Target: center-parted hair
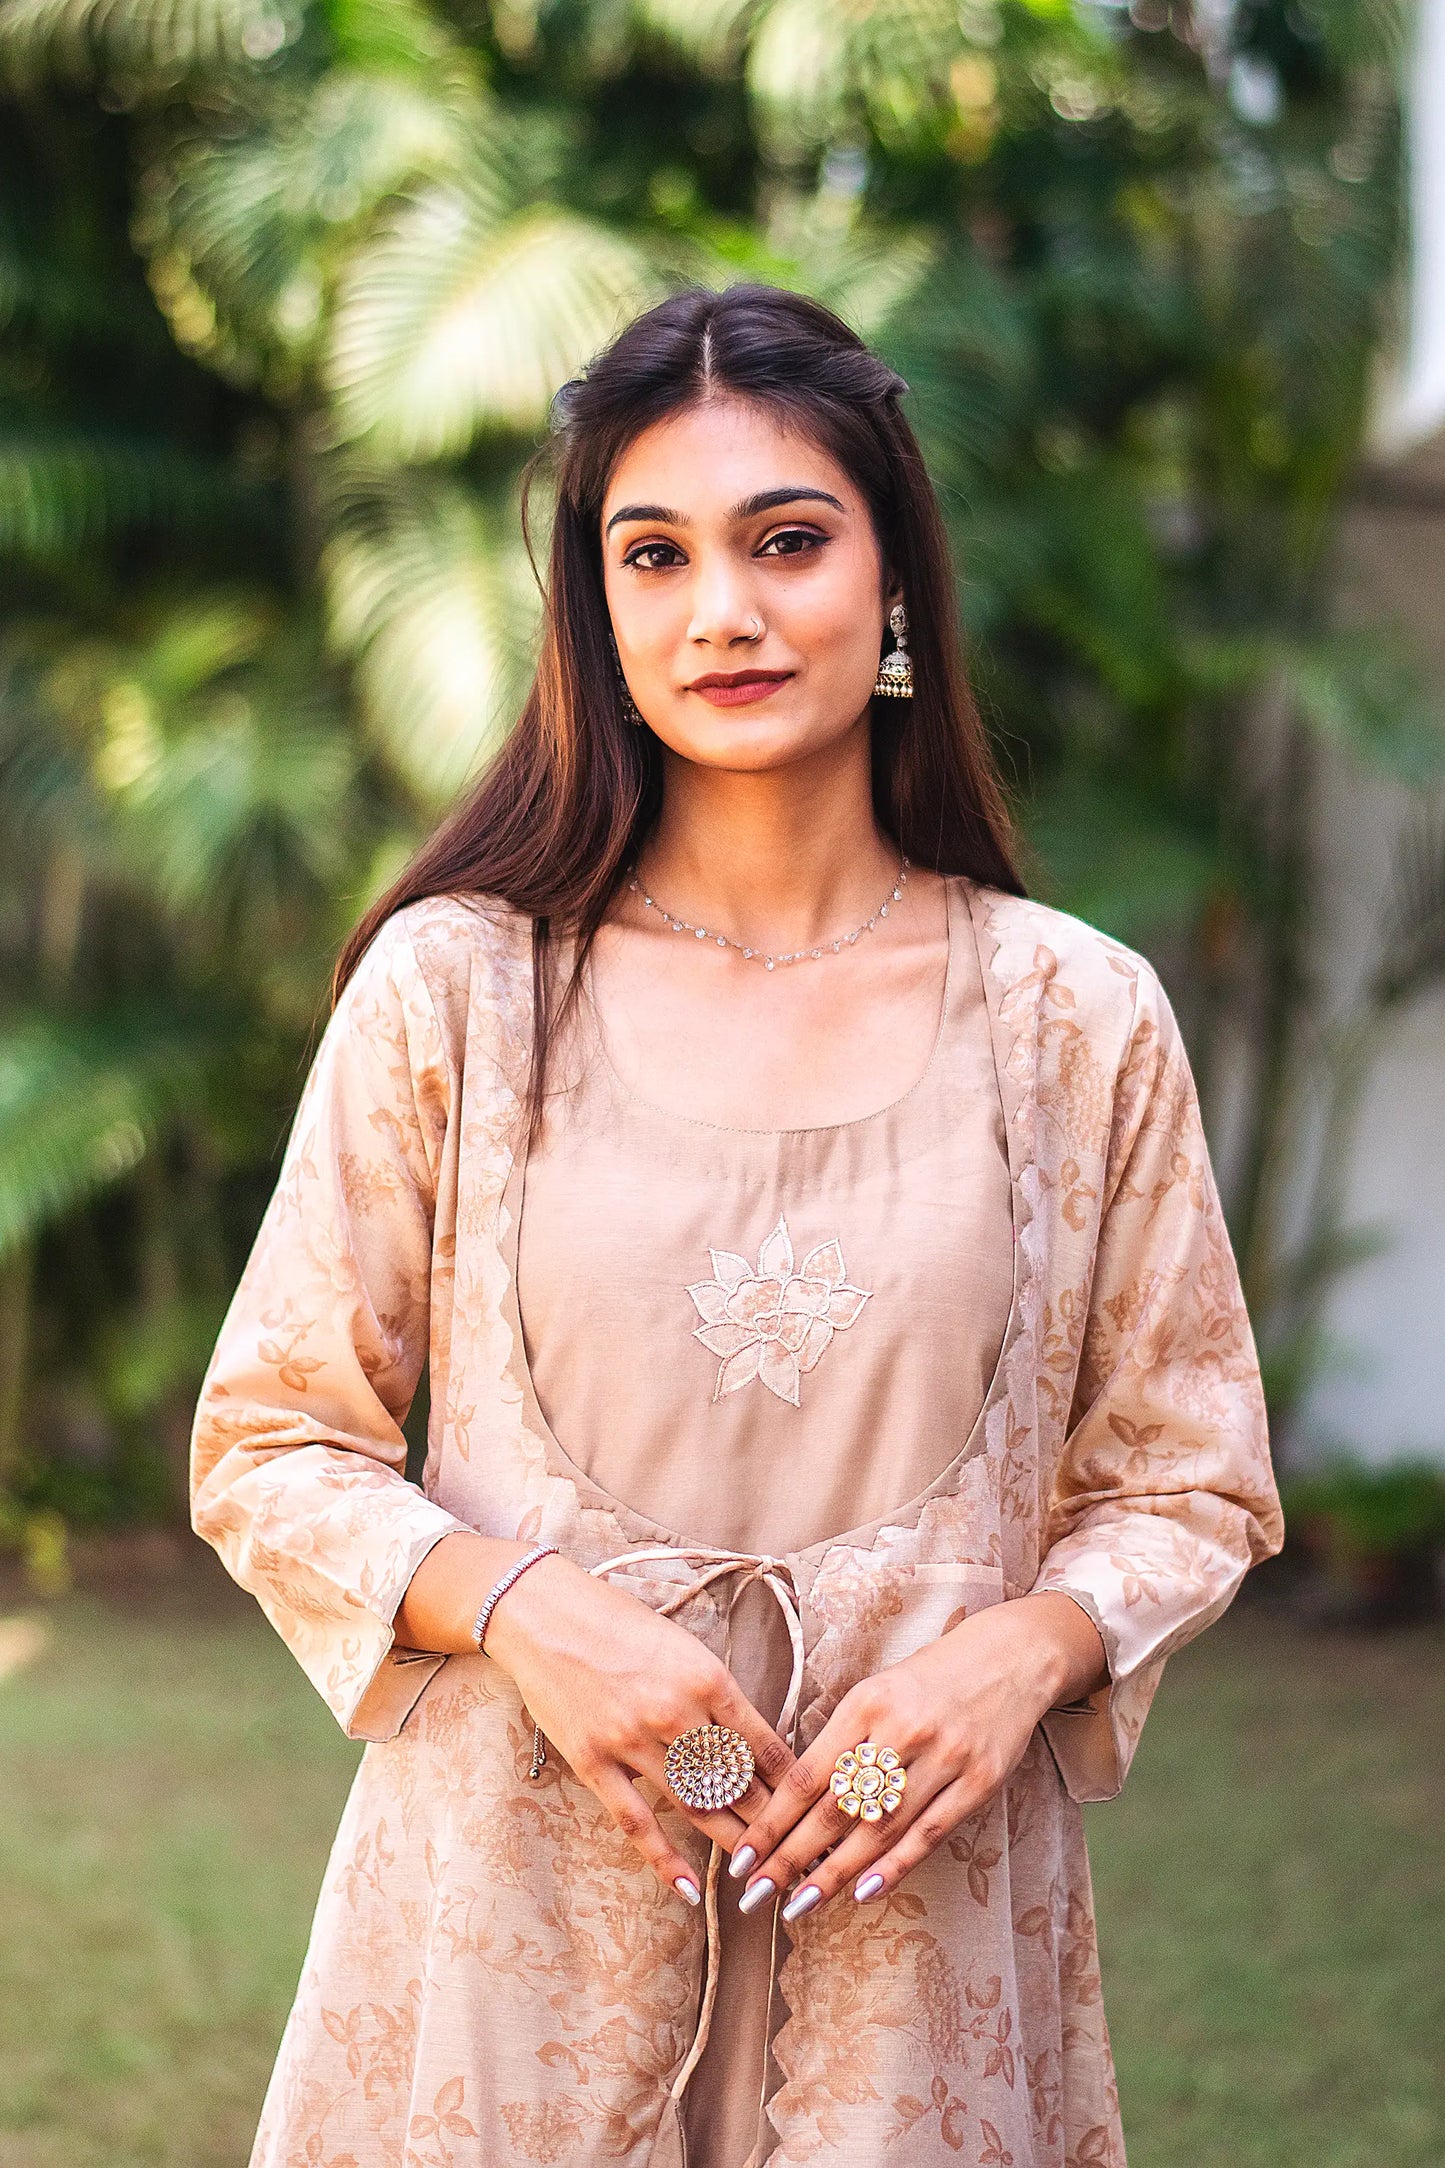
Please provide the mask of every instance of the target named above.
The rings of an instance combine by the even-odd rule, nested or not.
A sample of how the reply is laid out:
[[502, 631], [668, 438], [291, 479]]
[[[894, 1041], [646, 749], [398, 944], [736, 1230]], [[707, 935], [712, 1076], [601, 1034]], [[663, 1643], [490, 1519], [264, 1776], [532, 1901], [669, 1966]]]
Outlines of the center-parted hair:
[[679, 292], [638, 317], [553, 400], [551, 433], [529, 464], [523, 502], [540, 468], [550, 467], [556, 489], [541, 650], [535, 678], [515, 727], [482, 776], [355, 928], [335, 967], [333, 1002], [379, 925], [406, 903], [439, 893], [501, 898], [534, 919], [538, 1007], [531, 1118], [539, 1112], [553, 1000], [548, 957], [553, 930], [576, 935], [578, 969], [624, 873], [636, 856], [662, 805], [662, 754], [657, 738], [625, 719], [603, 580], [601, 510], [617, 460], [641, 432], [672, 413], [712, 398], [748, 398], [827, 451], [856, 483], [870, 510], [888, 584], [903, 588], [914, 682], [913, 699], [872, 702], [872, 789], [878, 824], [914, 863], [1021, 894], [1008, 812], [961, 655], [952, 566], [939, 504], [915, 437], [899, 406], [906, 383], [826, 306], [784, 289], [751, 283]]

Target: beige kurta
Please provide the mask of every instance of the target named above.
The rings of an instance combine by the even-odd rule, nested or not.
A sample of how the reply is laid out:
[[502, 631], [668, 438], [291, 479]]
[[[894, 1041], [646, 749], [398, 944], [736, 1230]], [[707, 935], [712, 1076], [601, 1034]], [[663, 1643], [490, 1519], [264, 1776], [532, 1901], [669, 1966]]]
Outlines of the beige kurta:
[[[349, 1736], [368, 1741], [340, 1824], [252, 2154], [252, 2168], [476, 2168], [510, 2160], [677, 2168], [688, 2159], [680, 2099], [712, 1953], [707, 1916], [662, 1887], [554, 1750], [530, 1783], [531, 1722], [512, 1683], [487, 1657], [401, 1650], [391, 1620], [416, 1564], [450, 1530], [550, 1541], [675, 1616], [725, 1657], [730, 1614], [764, 1590], [797, 1632], [795, 1746], [806, 1747], [850, 1686], [934, 1639], [962, 1614], [1040, 1587], [1065, 1590], [1100, 1626], [1111, 1676], [1085, 1713], [1048, 1715], [999, 1800], [952, 1833], [886, 1901], [826, 1904], [779, 1936], [767, 2161], [1113, 2168], [1123, 2163], [1078, 1802], [1119, 1790], [1166, 1657], [1226, 1608], [1248, 1566], [1281, 1541], [1256, 1362], [1175, 1022], [1155, 974], [1136, 954], [1050, 908], [961, 884], [978, 945], [1009, 1163], [1014, 1270], [1005, 1338], [972, 1429], [923, 1489], [846, 1530], [766, 1555], [724, 1545], [712, 1560], [564, 1457], [524, 1391], [509, 1203], [532, 1010], [529, 926], [506, 906], [436, 898], [407, 907], [374, 940], [329, 1023], [304, 1090], [275, 1191], [209, 1365], [192, 1432], [192, 1521], [281, 1633]], [[422, 1488], [406, 1483], [401, 1419], [430, 1360], [430, 1443]], [[801, 1373], [800, 1395], [863, 1340], [856, 1319]], [[711, 1848], [662, 1798], [678, 1847], [705, 1869]]]
[[[1000, 1355], [1013, 1289], [1013, 1234], [1006, 1136], [974, 926], [961, 882], [947, 885], [947, 965], [931, 1053], [915, 1086], [862, 1120], [789, 1131], [725, 1126], [647, 1100], [617, 1075], [595, 1007], [585, 1000], [555, 1064], [558, 1084], [540, 1140], [515, 1163], [505, 1202], [513, 1230], [522, 1343], [518, 1367], [530, 1420], [551, 1434], [554, 1452], [669, 1531], [672, 1542], [775, 1554], [834, 1539], [922, 1493], [954, 1459], [975, 1424]], [[744, 2168], [758, 2136], [759, 2106], [778, 2074], [764, 2063], [772, 2007], [773, 1917], [739, 1914], [733, 1887], [718, 1906], [717, 1998], [683, 2109], [693, 2158], [711, 2168]], [[732, 1610], [731, 1669], [769, 1722], [778, 1722], [792, 1676], [790, 1637], [767, 1586], [755, 1582]]]

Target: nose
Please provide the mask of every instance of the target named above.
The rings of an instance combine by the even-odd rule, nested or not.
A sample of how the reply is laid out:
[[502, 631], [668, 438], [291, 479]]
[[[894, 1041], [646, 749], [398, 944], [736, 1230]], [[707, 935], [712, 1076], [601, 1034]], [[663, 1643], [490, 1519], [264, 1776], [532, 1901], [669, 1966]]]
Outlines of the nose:
[[693, 643], [724, 649], [734, 644], [754, 641], [764, 620], [752, 597], [752, 584], [745, 571], [726, 553], [707, 553], [695, 565], [687, 638]]

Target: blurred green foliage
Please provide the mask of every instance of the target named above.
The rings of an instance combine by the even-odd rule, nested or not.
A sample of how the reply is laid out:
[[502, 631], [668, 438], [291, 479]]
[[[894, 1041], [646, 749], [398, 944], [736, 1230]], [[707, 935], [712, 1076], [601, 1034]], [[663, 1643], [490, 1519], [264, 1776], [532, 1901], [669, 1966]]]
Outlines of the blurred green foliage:
[[[528, 671], [538, 607], [518, 528], [516, 482], [556, 387], [637, 308], [680, 281], [764, 277], [833, 304], [900, 367], [952, 527], [981, 692], [1037, 847], [1039, 890], [1159, 955], [1178, 1000], [1211, 1121], [1231, 1102], [1229, 1209], [1283, 1425], [1318, 1349], [1322, 1295], [1359, 1246], [1343, 1225], [1339, 1177], [1367, 1064], [1391, 1015], [1445, 968], [1445, 843], [1421, 814], [1368, 985], [1347, 1017], [1327, 1016], [1311, 971], [1314, 778], [1324, 745], [1426, 794], [1445, 768], [1441, 723], [1397, 648], [1332, 618], [1333, 545], [1400, 276], [1399, 27], [1388, 0], [1242, 0], [1231, 18], [1184, 0], [160, 0], [0, 0], [0, 836], [0, 1513], [6, 1533], [53, 1560], [57, 1523], [181, 1512], [193, 1391], [270, 1184], [340, 936], [507, 727]], [[1323, 1107], [1327, 1151], [1301, 1157], [1305, 1102]]]
[[1293, 1571], [1296, 1599], [1322, 1622], [1390, 1626], [1439, 1617], [1445, 1606], [1445, 1469], [1432, 1463], [1407, 1459], [1381, 1466], [1336, 1452], [1280, 1484], [1290, 1543], [1281, 1569], [1287, 1581]]
[[1445, 1473], [1437, 1465], [1404, 1461], [1376, 1468], [1348, 1459], [1336, 1459], [1292, 1478], [1284, 1485], [1286, 1510], [1301, 1523], [1318, 1524], [1321, 1543], [1335, 1553], [1361, 1558], [1435, 1552], [1445, 1547]]

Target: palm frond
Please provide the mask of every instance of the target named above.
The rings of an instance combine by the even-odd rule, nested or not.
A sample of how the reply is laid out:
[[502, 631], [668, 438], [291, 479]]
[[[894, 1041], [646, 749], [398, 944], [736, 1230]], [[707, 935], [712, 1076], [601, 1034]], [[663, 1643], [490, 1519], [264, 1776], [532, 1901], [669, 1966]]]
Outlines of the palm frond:
[[127, 675], [157, 707], [171, 710], [195, 697], [224, 674], [259, 657], [266, 643], [281, 633], [284, 621], [276, 598], [252, 586], [210, 587], [177, 598], [169, 596], [146, 612], [127, 664]]
[[757, 0], [638, 0], [632, 13], [640, 30], [659, 39], [700, 68], [717, 74], [735, 65], [752, 19], [758, 14]]
[[165, 609], [125, 658], [125, 672], [102, 705], [102, 725], [111, 735], [96, 765], [112, 791], [118, 844], [133, 872], [182, 931], [204, 929], [206, 938], [236, 956], [258, 957], [316, 915], [351, 876], [359, 826], [353, 799], [363, 755], [305, 624], [291, 623], [262, 593], [208, 591]]
[[464, 96], [451, 100], [406, 75], [337, 68], [302, 89], [275, 87], [266, 102], [225, 132], [189, 121], [175, 125], [146, 167], [136, 238], [151, 262], [152, 287], [180, 345], [245, 381], [271, 353], [304, 362], [323, 338], [327, 295], [335, 270], [378, 205], [419, 176], [448, 172], [468, 157], [480, 114]]
[[[993, 61], [1011, 59], [1012, 43], [999, 47], [997, 11], [961, 6], [958, 0], [775, 0], [757, 11], [747, 52], [746, 79], [765, 141], [782, 158], [789, 161], [844, 138], [865, 121], [885, 147], [905, 151], [921, 140], [941, 140], [957, 118], [953, 70], [986, 36]], [[1013, 11], [1020, 56], [1037, 73], [1076, 81], [1083, 73], [1100, 74], [1110, 86], [1123, 78], [1111, 57], [1111, 43], [1083, 12], [1066, 8]]]
[[1445, 706], [1400, 636], [1382, 628], [1348, 628], [1326, 632], [1312, 641], [1286, 643], [1281, 650], [1281, 671], [1304, 717], [1321, 734], [1364, 765], [1412, 787], [1430, 786], [1445, 776]]
[[769, 241], [790, 259], [797, 285], [836, 311], [864, 338], [874, 339], [920, 297], [943, 252], [936, 233], [858, 219], [834, 225], [819, 217], [815, 201], [801, 198], [770, 223]]
[[1020, 296], [974, 248], [959, 239], [939, 251], [918, 286], [901, 294], [876, 323], [870, 337], [910, 384], [905, 407], [946, 496], [965, 487], [975, 493], [1003, 459], [1011, 430], [1019, 430], [1037, 383], [1037, 335], [1034, 321]]
[[1316, 0], [1311, 19], [1334, 60], [1349, 69], [1393, 71], [1398, 65], [1411, 28], [1411, 11], [1396, 0]]
[[419, 0], [326, 0], [325, 11], [334, 45], [343, 62], [358, 66], [431, 75], [456, 53], [457, 46], [448, 26]]
[[45, 561], [143, 527], [183, 534], [212, 530], [218, 513], [244, 526], [261, 528], [269, 503], [268, 492], [240, 478], [221, 461], [189, 453], [168, 439], [140, 440], [91, 433], [31, 430], [0, 433], [0, 555]]
[[145, 863], [152, 890], [179, 916], [204, 909], [216, 929], [286, 923], [304, 893], [314, 907], [341, 886], [350, 860], [346, 801], [357, 773], [357, 747], [343, 727], [328, 727], [324, 716], [271, 711], [254, 696], [235, 688], [207, 703], [211, 711], [157, 761], [133, 795], [129, 826], [137, 860]]
[[113, 869], [115, 853], [110, 809], [92, 771], [91, 748], [81, 714], [115, 668], [114, 648], [110, 642], [82, 643], [66, 620], [36, 618], [10, 626], [0, 642], [0, 848], [8, 871], [10, 896], [26, 895], [37, 906], [50, 878], [69, 879], [68, 866], [82, 867], [84, 880], [101, 882]]
[[368, 448], [387, 458], [422, 459], [457, 453], [487, 426], [532, 431], [544, 423], [554, 392], [662, 288], [656, 268], [636, 242], [570, 211], [542, 203], [512, 214], [494, 174], [480, 168], [465, 184], [439, 184], [420, 192], [398, 210], [378, 239], [358, 254], [342, 288], [326, 369], [340, 435], [370, 440]]
[[374, 741], [424, 804], [444, 804], [474, 771], [514, 713], [530, 665], [538, 605], [526, 558], [515, 541], [516, 509], [490, 515], [478, 497], [456, 482], [344, 460], [336, 462], [329, 489], [330, 533], [322, 564], [333, 638], [354, 659], [366, 726]]
[[25, 90], [51, 78], [85, 82], [120, 74], [143, 83], [175, 84], [176, 78], [249, 66], [271, 57], [300, 32], [301, 12], [294, 0], [4, 0], [0, 8], [0, 73]]
[[1399, 130], [1387, 106], [1370, 143], [1348, 146], [1360, 163], [1347, 179], [1319, 156], [1312, 124], [1261, 143], [1254, 132], [1223, 126], [1216, 156], [1203, 160], [1179, 196], [1201, 269], [1194, 297], [1225, 368], [1242, 371], [1288, 441], [1325, 437], [1346, 453], [1357, 437], [1368, 388], [1368, 359], [1386, 327], [1390, 284], [1402, 271], [1407, 232], [1401, 213]]
[[838, 133], [848, 116], [848, 101], [853, 79], [849, 13], [844, 0], [776, 0], [762, 15], [748, 50], [747, 83], [768, 139], [784, 154], [824, 143]]
[[166, 1117], [195, 1086], [205, 1049], [150, 1013], [120, 1011], [91, 1017], [19, 1016], [0, 1032], [0, 1255], [5, 1255], [39, 1229], [125, 1177], [145, 1153]]

